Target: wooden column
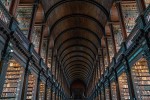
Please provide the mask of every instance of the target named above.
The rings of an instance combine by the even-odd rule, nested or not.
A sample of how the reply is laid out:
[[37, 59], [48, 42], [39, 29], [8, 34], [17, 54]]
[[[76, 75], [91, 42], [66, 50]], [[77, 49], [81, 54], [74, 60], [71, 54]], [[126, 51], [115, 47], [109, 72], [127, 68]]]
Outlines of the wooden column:
[[55, 100], [57, 99], [57, 90], [55, 86], [55, 91], [54, 96], [55, 94], [54, 99]]
[[100, 100], [102, 100], [101, 92], [102, 92], [100, 87]]
[[111, 35], [113, 47], [114, 55], [115, 55], [117, 51], [116, 48], [115, 37], [114, 38], [113, 26], [111, 23], [109, 26], [111, 31]]
[[39, 100], [39, 96], [40, 88], [40, 84], [41, 80], [40, 79], [40, 75], [43, 69], [41, 69], [38, 74], [37, 84], [36, 91], [36, 95], [35, 100]]
[[40, 35], [40, 39], [39, 46], [38, 53], [41, 57], [41, 52], [43, 40], [44, 30], [44, 25], [42, 25], [42, 27]]
[[45, 89], [45, 94], [44, 92], [45, 96], [44, 94], [44, 100], [47, 100], [47, 95], [48, 85], [48, 81], [50, 77], [49, 76], [46, 80]]
[[57, 81], [57, 77], [58, 71], [57, 68], [58, 68], [57, 64], [58, 66], [57, 59], [58, 61], [57, 56], [56, 54], [55, 59], [55, 75], [54, 73], [55, 77], [56, 81]]
[[51, 96], [50, 100], [53, 100], [53, 84], [55, 83], [52, 83], [51, 86], [51, 95], [50, 98]]
[[111, 86], [110, 79], [108, 77], [108, 84], [109, 92], [109, 96], [110, 100], [112, 100], [112, 99]]
[[117, 73], [115, 70], [114, 74], [115, 72], [115, 80], [116, 88], [117, 96], [117, 100], [121, 100], [121, 98], [119, 86]]
[[29, 57], [26, 65], [25, 72], [23, 78], [24, 76], [23, 80], [24, 78], [23, 83], [23, 84], [21, 96], [21, 100], [26, 100], [27, 98], [26, 99], [27, 94], [28, 82], [29, 76], [29, 72], [28, 68], [29, 66], [30, 60]]
[[108, 41], [106, 36], [103, 38], [105, 38], [106, 50], [107, 54], [108, 66], [110, 63], [110, 58], [108, 45]]
[[98, 64], [99, 70], [98, 71], [99, 75], [98, 76], [100, 80], [101, 77], [101, 71], [100, 60], [100, 56], [98, 56]]
[[17, 9], [19, 4], [20, 0], [12, 0], [11, 3], [9, 10], [9, 12], [12, 16], [16, 16]]
[[125, 24], [123, 15], [122, 11], [121, 4], [120, 2], [116, 2], [116, 6], [118, 13], [120, 21], [121, 28], [123, 37], [123, 42], [126, 40], [127, 36], [127, 34]]
[[130, 97], [132, 100], [136, 100], [135, 92], [134, 89], [133, 82], [131, 74], [131, 72], [129, 64], [127, 58], [125, 56], [124, 60], [125, 59], [124, 63], [126, 71], [127, 78], [128, 86]]
[[37, 9], [38, 11], [39, 0], [35, 0], [33, 6], [31, 18], [29, 30], [28, 37], [29, 40], [32, 41], [32, 34], [35, 21], [36, 17]]
[[104, 61], [104, 57], [103, 48], [101, 49], [102, 55], [102, 62], [103, 68], [103, 72], [104, 74], [105, 66]]
[[144, 0], [136, 0], [137, 4], [137, 8], [138, 8], [140, 14], [143, 14], [144, 10], [145, 12], [146, 6]]
[[98, 62], [96, 60], [96, 65], [97, 71], [96, 69], [97, 73], [96, 78], [97, 80], [96, 81], [98, 84], [99, 74], [99, 69]]
[[104, 82], [103, 84], [102, 82], [103, 88], [104, 96], [104, 100], [106, 100], [105, 88]]

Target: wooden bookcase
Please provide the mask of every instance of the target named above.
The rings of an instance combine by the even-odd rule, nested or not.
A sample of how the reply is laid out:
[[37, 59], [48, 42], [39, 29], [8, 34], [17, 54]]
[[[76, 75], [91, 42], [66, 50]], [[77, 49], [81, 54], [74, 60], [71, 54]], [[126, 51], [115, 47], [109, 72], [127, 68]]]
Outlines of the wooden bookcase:
[[137, 62], [137, 64], [136, 62], [132, 68], [132, 72], [130, 73], [132, 73], [132, 77], [135, 91], [136, 91], [136, 96], [138, 100], [150, 100], [150, 75], [148, 67], [146, 60], [142, 58], [142, 59]]
[[23, 67], [19, 65], [16, 61], [10, 61], [9, 65], [7, 69], [7, 72], [5, 78], [5, 83], [3, 87], [3, 91], [1, 96], [0, 99], [1, 100], [6, 100], [10, 99], [17, 100], [19, 99], [19, 97], [21, 90], [19, 89], [21, 89], [23, 74]]

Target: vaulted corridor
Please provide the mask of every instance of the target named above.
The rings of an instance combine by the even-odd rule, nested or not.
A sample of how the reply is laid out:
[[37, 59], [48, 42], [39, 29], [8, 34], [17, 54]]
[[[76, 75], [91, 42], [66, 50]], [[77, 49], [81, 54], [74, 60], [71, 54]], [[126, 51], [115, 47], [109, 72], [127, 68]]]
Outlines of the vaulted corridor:
[[150, 0], [0, 0], [0, 100], [150, 100], [150, 4]]

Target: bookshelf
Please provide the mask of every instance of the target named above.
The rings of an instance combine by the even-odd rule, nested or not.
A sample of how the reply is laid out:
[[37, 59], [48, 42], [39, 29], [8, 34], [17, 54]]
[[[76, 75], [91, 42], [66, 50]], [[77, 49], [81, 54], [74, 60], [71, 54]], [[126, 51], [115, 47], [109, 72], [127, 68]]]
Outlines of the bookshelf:
[[111, 88], [112, 100], [117, 100], [117, 91], [115, 82], [112, 82], [111, 84]]
[[34, 75], [30, 74], [29, 77], [28, 82], [27, 95], [26, 100], [34, 100], [34, 97], [36, 85], [36, 77], [35, 79]]
[[23, 67], [19, 65], [16, 61], [11, 61], [10, 60], [9, 65], [7, 69], [7, 72], [5, 78], [5, 83], [3, 87], [2, 96], [1, 94], [0, 100], [6, 100], [10, 99], [17, 100], [19, 99], [19, 96], [21, 91], [20, 91], [22, 83], [23, 73]]
[[106, 100], [110, 100], [110, 96], [108, 95], [110, 95], [109, 90], [110, 89], [105, 87], [105, 94]]
[[129, 35], [130, 34], [132, 30], [135, 25], [135, 20], [137, 19], [138, 15], [138, 10], [136, 4], [137, 6], [136, 2], [134, 3], [129, 3], [131, 4], [127, 3], [123, 3], [121, 4], [122, 6], [122, 10], [124, 18], [124, 20], [126, 28], [127, 35]]
[[118, 79], [119, 83], [120, 92], [121, 98], [121, 100], [130, 100], [129, 89], [128, 89], [127, 76], [125, 73], [122, 73], [119, 77]]
[[47, 99], [45, 100], [50, 100], [51, 94], [51, 89], [49, 88], [47, 88]]
[[40, 85], [39, 98], [39, 100], [44, 100], [45, 90], [45, 84], [41, 82]]
[[28, 35], [29, 28], [30, 26], [30, 22], [32, 11], [32, 6], [18, 6], [17, 13], [17, 14], [16, 18], [19, 23], [19, 27], [23, 33], [27, 38]]
[[136, 63], [134, 65], [131, 70], [132, 70], [132, 76], [135, 92], [136, 90], [136, 96], [138, 99], [139, 100], [150, 100], [150, 75], [148, 67], [146, 60], [142, 58], [143, 59], [141, 59]]

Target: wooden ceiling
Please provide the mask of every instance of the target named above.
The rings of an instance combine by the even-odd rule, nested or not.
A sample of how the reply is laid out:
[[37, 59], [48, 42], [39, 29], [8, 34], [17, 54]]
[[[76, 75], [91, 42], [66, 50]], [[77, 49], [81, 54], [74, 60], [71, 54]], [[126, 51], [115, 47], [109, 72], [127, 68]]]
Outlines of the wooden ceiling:
[[[95, 66], [95, 62], [98, 55], [98, 49], [104, 47], [105, 47], [104, 38], [105, 35], [110, 35], [110, 31], [108, 26], [106, 26], [107, 22], [111, 20], [114, 21], [118, 21], [118, 18], [115, 7], [112, 7], [113, 3], [113, 0], [41, 0], [42, 5], [39, 9], [39, 13], [37, 13], [37, 22], [43, 21], [47, 27], [44, 31], [47, 38], [50, 42], [49, 46], [52, 50], [53, 48], [53, 53], [57, 55], [62, 68], [64, 71], [70, 83], [77, 79], [79, 79], [86, 83], [87, 83], [93, 72], [93, 70]], [[113, 13], [110, 15], [111, 11], [116, 13]], [[44, 17], [42, 20], [42, 15], [44, 15]]]

